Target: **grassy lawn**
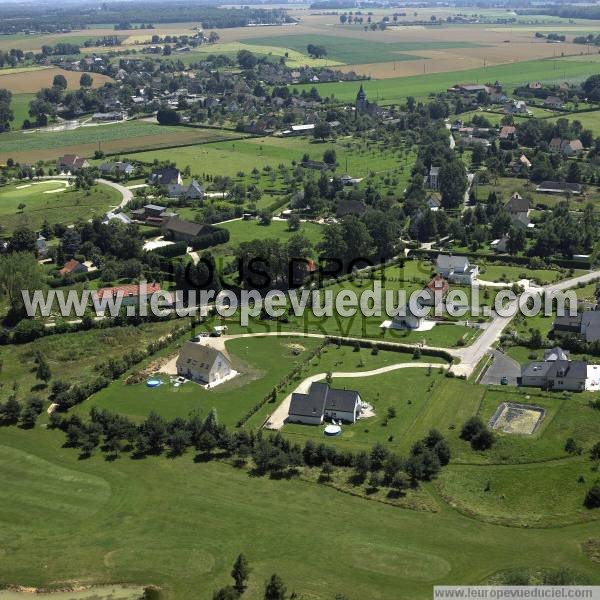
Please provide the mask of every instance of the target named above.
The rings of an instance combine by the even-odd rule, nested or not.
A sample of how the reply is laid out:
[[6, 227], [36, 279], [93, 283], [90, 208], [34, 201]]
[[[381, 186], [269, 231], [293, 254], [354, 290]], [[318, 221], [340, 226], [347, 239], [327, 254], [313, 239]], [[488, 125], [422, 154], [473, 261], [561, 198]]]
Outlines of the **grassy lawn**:
[[[597, 568], [578, 548], [587, 538], [600, 536], [599, 522], [547, 530], [510, 529], [469, 519], [455, 511], [444, 509], [436, 513], [406, 510], [342, 494], [330, 488], [299, 480], [279, 481], [253, 477], [220, 462], [194, 464], [192, 455], [175, 460], [159, 457], [137, 461], [126, 458], [111, 463], [98, 456], [86, 461], [77, 460], [77, 452], [61, 448], [63, 434], [37, 428], [31, 432], [11, 428], [3, 430], [0, 457], [2, 468], [0, 496], [6, 503], [1, 517], [0, 542], [7, 551], [3, 559], [2, 582], [36, 586], [76, 582], [161, 584], [170, 592], [170, 598], [210, 599], [214, 589], [229, 583], [231, 564], [240, 551], [248, 555], [252, 568], [247, 596], [260, 597], [265, 581], [274, 571], [283, 577], [289, 589], [313, 597], [328, 597], [332, 590], [355, 597], [373, 597], [374, 593], [383, 600], [424, 600], [431, 597], [431, 586], [437, 583], [480, 582], [499, 569], [547, 566], [571, 568], [599, 583]], [[341, 511], [353, 526], [343, 531], [333, 525]], [[339, 568], [323, 569], [333, 553], [338, 557]]]
[[[152, 410], [170, 418], [197, 412], [205, 415], [211, 408], [216, 408], [221, 421], [232, 427], [252, 407], [274, 388], [277, 383], [321, 341], [315, 339], [297, 340], [290, 338], [251, 338], [228, 341], [227, 348], [233, 360], [233, 367], [240, 373], [238, 377], [209, 391], [193, 383], [186, 383], [183, 387], [175, 388], [167, 384], [153, 389], [148, 388], [145, 384], [129, 385], [120, 380], [89, 399], [77, 408], [78, 412], [86, 415], [92, 406], [107, 408], [140, 421]], [[304, 351], [297, 355], [292, 351], [292, 344], [300, 343]], [[169, 355], [175, 355], [179, 348], [179, 344], [169, 350]], [[168, 381], [168, 377], [163, 377], [163, 381]]]
[[51, 385], [53, 380], [60, 379], [70, 383], [88, 382], [96, 376], [93, 366], [106, 361], [109, 357], [118, 358], [134, 350], [145, 346], [150, 342], [170, 332], [175, 326], [175, 321], [144, 324], [137, 327], [117, 327], [46, 336], [31, 343], [14, 346], [0, 346], [0, 400], [4, 400], [11, 392], [14, 381], [18, 383], [17, 394], [19, 399], [26, 398], [39, 383], [35, 377], [35, 352], [41, 352], [48, 362], [52, 373]]
[[480, 264], [480, 278], [483, 280], [496, 282], [500, 281], [515, 282], [524, 278], [534, 280], [540, 285], [544, 285], [564, 278], [564, 274], [557, 270], [545, 269], [531, 269], [525, 266], [516, 266], [488, 263]]
[[14, 94], [12, 98], [11, 107], [14, 115], [11, 124], [12, 129], [20, 129], [24, 120], [30, 118], [28, 113], [30, 101], [34, 98], [34, 94]]
[[[486, 202], [490, 192], [495, 191], [498, 197], [502, 203], [506, 203], [514, 192], [518, 192], [520, 195], [529, 200], [531, 209], [539, 205], [542, 208], [551, 208], [560, 202], [566, 200], [565, 196], [561, 194], [548, 194], [535, 191], [536, 184], [529, 182], [525, 179], [506, 177], [485, 185], [477, 185], [475, 189], [477, 200], [481, 202]], [[573, 210], [582, 210], [589, 201], [596, 203], [600, 200], [600, 192], [597, 187], [587, 186], [585, 193], [579, 196], [570, 196], [569, 201], [570, 205]]]
[[[30, 184], [24, 183], [0, 187], [0, 216], [2, 227], [0, 231], [4, 235], [12, 231], [23, 222], [34, 230], [39, 229], [46, 218], [50, 224], [61, 223], [67, 225], [72, 224], [81, 219], [86, 220], [96, 216], [102, 216], [110, 206], [116, 206], [121, 200], [121, 196], [118, 191], [106, 185], [96, 184], [89, 190], [66, 189], [63, 181], [44, 181]], [[24, 209], [19, 209], [19, 205], [25, 205]]]
[[268, 225], [261, 225], [255, 220], [250, 221], [239, 220], [223, 223], [220, 227], [227, 229], [230, 233], [230, 240], [227, 244], [235, 249], [240, 243], [259, 239], [276, 238], [285, 243], [292, 236], [298, 233], [306, 237], [315, 245], [321, 241], [322, 236], [323, 226], [319, 224], [311, 222], [302, 222], [299, 231], [290, 231], [288, 225], [287, 221], [274, 220]]
[[[453, 466], [443, 472], [437, 483], [442, 496], [460, 511], [470, 516], [487, 521], [514, 526], [553, 527], [570, 523], [596, 519], [596, 527], [600, 516], [583, 507], [583, 499], [591, 481], [598, 477], [592, 470], [592, 464], [588, 459], [579, 458], [542, 465], [502, 466], [485, 467], [473, 466]], [[578, 480], [583, 476], [583, 482]]]

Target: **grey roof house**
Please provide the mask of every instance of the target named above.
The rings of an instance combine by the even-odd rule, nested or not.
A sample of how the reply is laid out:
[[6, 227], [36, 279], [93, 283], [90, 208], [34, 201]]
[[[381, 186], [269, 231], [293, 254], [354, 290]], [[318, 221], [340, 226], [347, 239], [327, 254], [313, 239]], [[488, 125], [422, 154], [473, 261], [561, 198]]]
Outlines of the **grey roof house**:
[[520, 386], [537, 387], [548, 390], [584, 391], [587, 378], [587, 363], [583, 361], [557, 360], [547, 360], [543, 361], [533, 361], [522, 366], [520, 381]]
[[298, 393], [292, 393], [287, 421], [308, 424], [320, 424], [326, 418], [354, 423], [360, 414], [361, 406], [361, 398], [357, 391], [331, 388], [325, 383], [313, 382], [308, 394]]

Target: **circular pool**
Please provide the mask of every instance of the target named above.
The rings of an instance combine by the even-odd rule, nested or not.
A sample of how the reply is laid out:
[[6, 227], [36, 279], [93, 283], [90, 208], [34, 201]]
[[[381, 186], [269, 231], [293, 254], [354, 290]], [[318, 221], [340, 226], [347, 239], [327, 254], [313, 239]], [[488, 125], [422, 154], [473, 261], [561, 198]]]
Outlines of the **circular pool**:
[[162, 383], [160, 380], [156, 379], [148, 379], [146, 383], [148, 387], [155, 388], [153, 387], [158, 387]]
[[338, 435], [340, 434], [342, 430], [341, 426], [332, 424], [325, 427], [324, 434], [328, 436], [333, 436]]

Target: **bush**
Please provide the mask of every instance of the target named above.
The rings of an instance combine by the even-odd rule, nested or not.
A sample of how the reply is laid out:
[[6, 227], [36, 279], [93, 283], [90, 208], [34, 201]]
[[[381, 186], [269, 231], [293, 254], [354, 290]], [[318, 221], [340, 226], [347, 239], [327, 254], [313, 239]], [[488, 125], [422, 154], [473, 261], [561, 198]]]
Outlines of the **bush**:
[[587, 493], [584, 501], [584, 505], [589, 509], [600, 508], [600, 485], [594, 485]]

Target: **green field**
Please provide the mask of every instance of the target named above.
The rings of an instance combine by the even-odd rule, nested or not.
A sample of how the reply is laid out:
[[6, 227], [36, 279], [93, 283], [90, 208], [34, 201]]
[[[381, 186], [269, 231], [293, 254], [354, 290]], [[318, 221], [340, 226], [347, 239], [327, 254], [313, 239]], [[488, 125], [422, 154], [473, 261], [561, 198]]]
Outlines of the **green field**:
[[[86, 220], [96, 216], [103, 216], [110, 206], [116, 206], [121, 200], [121, 194], [116, 190], [106, 185], [96, 184], [89, 190], [76, 190], [72, 188], [66, 188], [64, 182], [49, 180], [29, 184], [9, 185], [0, 188], [0, 233], [4, 235], [23, 223], [27, 225], [34, 230], [38, 230], [46, 218], [50, 224], [61, 223], [68, 225], [72, 224], [81, 219]], [[26, 206], [21, 210], [20, 205]]]
[[[439, 478], [406, 496], [416, 510], [401, 509], [377, 494], [372, 502], [346, 483], [349, 473], [337, 468], [334, 483], [353, 494], [343, 494], [329, 486], [316, 484], [312, 471], [286, 481], [255, 477], [224, 462], [195, 460], [193, 451], [178, 459], [159, 457], [107, 461], [99, 454], [81, 461], [76, 450], [61, 448], [63, 433], [44, 429], [43, 422], [31, 431], [3, 428], [0, 449], [0, 495], [6, 507], [0, 516], [0, 545], [5, 549], [1, 584], [66, 586], [69, 582], [155, 584], [165, 587], [171, 599], [195, 598], [209, 600], [214, 589], [228, 583], [231, 563], [240, 551], [248, 555], [252, 568], [248, 598], [259, 597], [266, 578], [277, 571], [291, 590], [310, 598], [330, 598], [332, 591], [352, 597], [388, 600], [427, 600], [433, 584], [482, 583], [501, 570], [569, 568], [593, 583], [600, 581], [596, 566], [579, 549], [591, 537], [600, 537], [600, 523], [595, 513], [581, 509], [581, 500], [587, 485], [576, 482], [580, 474], [592, 481], [591, 462], [583, 457], [509, 467], [485, 464], [486, 459], [457, 437], [462, 422], [480, 410], [483, 414], [502, 398], [502, 393], [438, 375], [436, 366], [433, 371], [408, 369], [364, 379], [335, 380], [335, 384], [359, 390], [376, 408], [376, 418], [345, 428], [341, 437], [327, 442], [352, 449], [368, 447], [375, 439], [404, 454], [413, 442], [435, 426], [447, 437], [457, 461], [443, 469]], [[140, 419], [152, 409], [170, 418], [216, 407], [221, 420], [229, 424], [274, 385], [318, 340], [252, 338], [234, 340], [227, 345], [243, 375], [209, 392], [189, 383], [177, 389], [166, 384], [156, 389], [116, 382], [76, 409], [83, 414], [94, 404]], [[554, 447], [583, 424], [590, 440], [597, 431], [598, 413], [580, 401], [564, 412], [556, 406], [534, 443], [555, 458]], [[377, 354], [332, 346], [308, 365], [300, 377], [330, 369], [369, 369], [391, 363], [411, 361], [410, 356], [385, 351]], [[286, 426], [282, 432], [292, 440], [323, 439], [319, 427]], [[500, 440], [498, 452], [517, 460], [525, 442], [514, 447]], [[397, 407], [397, 416], [384, 427], [381, 416], [390, 404]], [[322, 569], [334, 552], [341, 567]], [[343, 529], [338, 525], [340, 509], [352, 525]], [[291, 354], [291, 343], [305, 347], [300, 354]], [[559, 397], [547, 401], [558, 405]], [[75, 354], [75, 365], [83, 358]]]
[[[573, 60], [565, 59], [543, 59], [458, 71], [368, 81], [364, 83], [364, 88], [369, 98], [383, 104], [391, 104], [405, 101], [408, 96], [419, 98], [426, 97], [433, 93], [443, 91], [459, 82], [493, 82], [499, 79], [507, 90], [532, 80], [548, 83], [574, 82], [583, 80], [599, 70], [595, 60]], [[319, 83], [317, 89], [322, 97], [334, 95], [337, 100], [347, 102], [355, 99], [358, 87], [357, 82]], [[296, 88], [309, 90], [315, 85], [308, 84], [293, 86]]]
[[29, 118], [28, 110], [30, 101], [34, 98], [34, 94], [14, 94], [12, 98], [11, 107], [14, 116], [10, 126], [14, 129], [20, 129], [24, 120]]
[[287, 221], [274, 220], [268, 225], [261, 225], [256, 221], [248, 221], [238, 220], [225, 223], [219, 226], [227, 229], [230, 233], [230, 241], [227, 243], [234, 248], [243, 242], [247, 242], [257, 239], [276, 238], [282, 242], [286, 242], [292, 236], [298, 233], [306, 237], [315, 245], [321, 241], [323, 226], [316, 223], [308, 222], [301, 223], [299, 231], [290, 231], [288, 225]]
[[145, 121], [137, 120], [115, 124], [81, 127], [73, 130], [59, 131], [30, 131], [24, 132], [16, 131], [0, 135], [0, 161], [12, 157], [33, 160], [46, 160], [56, 156], [58, 152], [68, 151], [86, 156], [92, 156], [95, 150], [100, 149], [106, 152], [129, 151], [149, 147], [174, 146], [184, 144], [200, 143], [224, 139], [236, 134], [228, 131], [185, 127], [163, 126]]
[[[248, 39], [245, 43], [249, 45], [264, 46], [273, 46], [306, 54], [308, 44], [324, 46], [327, 51], [326, 59], [346, 64], [357, 64], [402, 61], [423, 58], [417, 55], [418, 51], [478, 47], [482, 45], [468, 42], [383, 42], [368, 40], [362, 40], [358, 42], [352, 38], [323, 35], [309, 35], [272, 36]], [[415, 54], [403, 54], [403, 52], [412, 52]]]

